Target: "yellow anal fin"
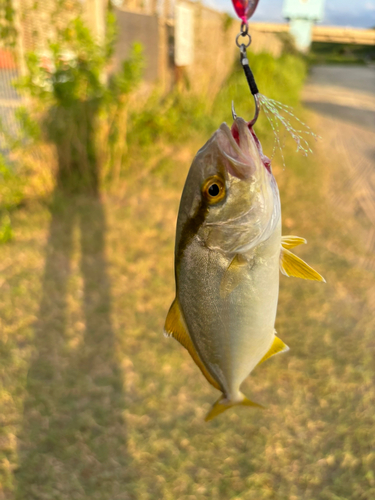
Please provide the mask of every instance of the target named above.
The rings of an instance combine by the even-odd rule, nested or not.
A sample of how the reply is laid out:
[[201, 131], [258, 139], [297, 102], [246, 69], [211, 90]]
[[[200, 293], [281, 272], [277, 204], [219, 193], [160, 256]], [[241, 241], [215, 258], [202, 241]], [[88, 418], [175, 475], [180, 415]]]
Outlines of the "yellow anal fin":
[[307, 240], [301, 237], [289, 235], [286, 236], [282, 236], [281, 241], [282, 248], [289, 249], [293, 248], [302, 244], [306, 244]]
[[241, 282], [244, 276], [244, 267], [248, 265], [248, 260], [240, 254], [236, 254], [232, 260], [230, 264], [224, 274], [220, 286], [220, 297], [225, 298], [236, 289]]
[[284, 352], [288, 352], [289, 348], [279, 337], [275, 336], [274, 340], [269, 350], [268, 351], [259, 362], [257, 366], [265, 361], [269, 358], [276, 354]]
[[323, 282], [326, 280], [316, 271], [305, 262], [301, 259], [292, 253], [288, 250], [282, 247], [280, 255], [280, 271], [286, 276], [291, 277], [297, 277], [308, 280], [313, 280]]
[[244, 396], [241, 401], [234, 402], [228, 401], [223, 395], [214, 403], [211, 409], [206, 416], [205, 419], [206, 422], [212, 420], [227, 410], [235, 406], [248, 406], [260, 408], [264, 409], [263, 406], [250, 400]]
[[207, 370], [195, 348], [187, 329], [177, 298], [176, 297], [171, 306], [167, 316], [164, 328], [164, 331], [167, 336], [171, 336], [177, 340], [182, 346], [186, 348], [192, 358], [210, 384], [217, 389], [221, 390], [220, 386]]

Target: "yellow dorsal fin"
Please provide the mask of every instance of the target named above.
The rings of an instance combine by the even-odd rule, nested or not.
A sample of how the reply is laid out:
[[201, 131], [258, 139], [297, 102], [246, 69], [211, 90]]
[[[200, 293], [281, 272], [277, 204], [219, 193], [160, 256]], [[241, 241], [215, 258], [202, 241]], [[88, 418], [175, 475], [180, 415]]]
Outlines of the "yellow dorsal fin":
[[326, 280], [316, 271], [308, 265], [308, 264], [285, 248], [281, 248], [280, 259], [280, 271], [285, 275], [289, 277], [297, 277], [308, 280], [313, 280], [323, 282]]
[[205, 422], [212, 420], [227, 410], [235, 406], [250, 406], [264, 409], [263, 406], [250, 400], [244, 396], [241, 401], [233, 402], [226, 400], [224, 396], [222, 396], [215, 402], [205, 418]]
[[307, 240], [301, 237], [289, 235], [286, 236], [282, 236], [281, 241], [282, 248], [289, 249], [293, 248], [302, 244], [306, 244]]
[[265, 361], [272, 356], [279, 353], [284, 352], [288, 352], [289, 348], [280, 338], [275, 335], [274, 340], [269, 350], [268, 351], [259, 362], [257, 366]]
[[189, 334], [183, 317], [180, 308], [177, 298], [176, 297], [171, 306], [167, 316], [164, 328], [164, 331], [167, 336], [171, 336], [177, 340], [182, 346], [186, 348], [190, 355], [210, 384], [217, 389], [221, 390], [220, 386], [207, 370], [195, 348]]
[[242, 280], [244, 275], [243, 270], [244, 266], [248, 265], [248, 260], [240, 254], [236, 254], [232, 260], [230, 264], [224, 274], [220, 286], [220, 297], [225, 298], [239, 285]]

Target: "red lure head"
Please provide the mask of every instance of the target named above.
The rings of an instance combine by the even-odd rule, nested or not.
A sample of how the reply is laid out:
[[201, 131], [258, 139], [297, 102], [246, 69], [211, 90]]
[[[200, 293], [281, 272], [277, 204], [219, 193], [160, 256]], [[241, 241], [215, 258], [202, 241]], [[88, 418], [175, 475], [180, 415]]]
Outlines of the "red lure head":
[[254, 13], [258, 4], [259, 0], [232, 0], [233, 5], [236, 12], [239, 18], [245, 23], [247, 22], [247, 21]]

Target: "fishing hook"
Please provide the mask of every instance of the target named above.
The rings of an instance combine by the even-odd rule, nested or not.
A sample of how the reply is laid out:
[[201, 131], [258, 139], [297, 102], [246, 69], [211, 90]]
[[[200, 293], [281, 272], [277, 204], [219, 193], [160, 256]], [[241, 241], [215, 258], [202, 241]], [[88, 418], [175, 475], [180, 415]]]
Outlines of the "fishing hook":
[[[253, 126], [256, 122], [259, 116], [260, 110], [260, 106], [257, 93], [252, 97], [254, 97], [255, 107], [255, 114], [253, 120], [250, 121], [249, 124], [250, 127], [254, 127]], [[231, 107], [233, 121], [235, 121], [237, 119], [237, 115], [234, 106], [234, 101], [232, 101], [232, 109]]]
[[[256, 122], [259, 116], [260, 110], [259, 95], [259, 91], [257, 86], [255, 80], [254, 76], [249, 65], [249, 62], [247, 57], [246, 48], [249, 45], [241, 44], [240, 47], [240, 60], [251, 92], [254, 98], [255, 109], [255, 113], [253, 118], [249, 124], [252, 127]], [[241, 33], [237, 36], [236, 43], [239, 36], [243, 36], [242, 34], [243, 30], [241, 24]], [[232, 104], [232, 116], [233, 114], [234, 108]], [[250, 38], [250, 44], [251, 42], [251, 36], [247, 33]]]
[[255, 94], [254, 96], [253, 94], [255, 106], [255, 112], [253, 120], [250, 121], [249, 124], [250, 127], [253, 127], [257, 120], [259, 116], [260, 112], [260, 107], [259, 100], [258, 98], [259, 94]]
[[[247, 60], [246, 48], [250, 46], [252, 39], [249, 33], [248, 19], [253, 15], [260, 0], [232, 0], [233, 5], [236, 12], [241, 21], [240, 31], [236, 37], [236, 44], [240, 50], [240, 58], [243, 69], [252, 94], [254, 98], [255, 108], [255, 112], [253, 120], [249, 124], [250, 127], [255, 124], [259, 116], [260, 111], [259, 92], [252, 72], [250, 68], [248, 58]], [[234, 121], [237, 116], [234, 109], [234, 105], [232, 101], [232, 114]], [[240, 38], [242, 39], [240, 43]], [[247, 39], [245, 44], [246, 37]]]

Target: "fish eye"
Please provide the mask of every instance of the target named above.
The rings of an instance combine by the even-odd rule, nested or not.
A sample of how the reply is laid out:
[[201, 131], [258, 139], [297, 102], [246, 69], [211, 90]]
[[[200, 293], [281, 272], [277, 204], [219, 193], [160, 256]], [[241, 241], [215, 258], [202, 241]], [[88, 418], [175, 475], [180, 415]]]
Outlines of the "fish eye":
[[222, 178], [218, 176], [213, 176], [208, 178], [204, 184], [202, 190], [203, 194], [211, 205], [217, 203], [223, 199], [225, 195], [225, 184]]
[[219, 184], [213, 183], [215, 184], [210, 184], [212, 185], [208, 188], [208, 192], [211, 197], [215, 197], [220, 193], [220, 189], [218, 185]]

